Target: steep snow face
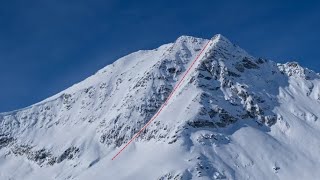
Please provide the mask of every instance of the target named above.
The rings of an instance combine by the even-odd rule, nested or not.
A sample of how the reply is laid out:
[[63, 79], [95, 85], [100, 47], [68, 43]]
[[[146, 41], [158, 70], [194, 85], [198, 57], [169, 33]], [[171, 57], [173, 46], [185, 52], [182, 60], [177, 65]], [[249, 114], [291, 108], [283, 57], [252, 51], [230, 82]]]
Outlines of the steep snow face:
[[[187, 36], [182, 36], [173, 43], [167, 44], [153, 50], [139, 51], [126, 56], [99, 71], [94, 75], [54, 96], [34, 105], [17, 111], [0, 114], [0, 179], [88, 179], [93, 177], [99, 179], [314, 179], [320, 175], [316, 170], [320, 168], [320, 130], [318, 118], [320, 114], [320, 75], [295, 63], [277, 64], [271, 61], [254, 57], [221, 35], [217, 35], [209, 40]], [[208, 45], [155, 121], [115, 160], [111, 162], [111, 157], [142, 128], [159, 109], [182, 76], [208, 41]]]

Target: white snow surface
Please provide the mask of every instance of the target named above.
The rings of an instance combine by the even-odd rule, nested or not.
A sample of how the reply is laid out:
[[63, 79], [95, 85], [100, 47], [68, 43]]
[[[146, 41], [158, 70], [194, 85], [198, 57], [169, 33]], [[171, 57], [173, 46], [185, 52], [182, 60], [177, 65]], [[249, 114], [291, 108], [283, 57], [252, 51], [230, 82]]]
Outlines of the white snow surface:
[[[302, 67], [296, 62], [281, 64], [268, 60], [254, 57], [218, 33], [210, 40], [187, 36], [181, 36], [173, 43], [166, 44], [152, 50], [142, 50], [128, 55], [107, 66], [83, 81], [57, 94], [31, 106], [18, 110], [0, 114], [0, 180], [27, 180], [48, 179], [63, 180], [67, 179], [86, 180], [90, 179], [103, 180], [127, 180], [156, 179], [160, 180], [219, 179], [318, 179], [320, 175], [320, 75], [310, 70]], [[209, 44], [168, 103], [155, 121], [114, 160], [110, 160], [150, 119], [157, 111], [193, 61], [209, 40]]]

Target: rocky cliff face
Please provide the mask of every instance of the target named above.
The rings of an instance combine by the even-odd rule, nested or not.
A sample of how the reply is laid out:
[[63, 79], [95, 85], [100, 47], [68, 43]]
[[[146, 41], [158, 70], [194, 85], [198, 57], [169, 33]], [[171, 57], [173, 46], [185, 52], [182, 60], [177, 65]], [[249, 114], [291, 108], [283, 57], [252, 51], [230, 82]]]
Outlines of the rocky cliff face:
[[[0, 114], [0, 179], [87, 179], [94, 174], [95, 179], [213, 179], [270, 179], [311, 178], [318, 173], [310, 171], [320, 167], [320, 153], [316, 150], [320, 145], [320, 132], [318, 118], [320, 114], [320, 75], [295, 63], [278, 64], [266, 59], [253, 57], [221, 35], [217, 35], [209, 40], [187, 36], [180, 37], [173, 43], [167, 44], [153, 50], [139, 51], [126, 56], [99, 71], [94, 75], [54, 96], [34, 105], [20, 110]], [[209, 45], [159, 116], [138, 138], [131, 149], [125, 150], [117, 162], [112, 162], [110, 157], [150, 120], [164, 102], [186, 70], [208, 41]], [[147, 173], [146, 169], [153, 167], [158, 170]], [[294, 161], [299, 164], [295, 167], [290, 161]], [[148, 165], [143, 162], [154, 162]], [[138, 160], [131, 157], [140, 157]]]

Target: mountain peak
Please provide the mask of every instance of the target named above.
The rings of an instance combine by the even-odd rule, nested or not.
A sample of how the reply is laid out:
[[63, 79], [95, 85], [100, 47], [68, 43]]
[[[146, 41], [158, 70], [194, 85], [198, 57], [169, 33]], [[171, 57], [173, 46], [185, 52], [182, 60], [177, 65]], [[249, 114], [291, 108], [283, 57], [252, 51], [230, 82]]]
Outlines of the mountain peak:
[[297, 77], [303, 78], [312, 79], [319, 77], [319, 75], [313, 71], [303, 67], [297, 62], [295, 61], [291, 61], [293, 62], [288, 62], [284, 64], [282, 64], [278, 63], [277, 65], [280, 71], [288, 75], [288, 76]]
[[[221, 34], [216, 34], [210, 39], [212, 48], [216, 49], [216, 50], [220, 49], [230, 51], [240, 51], [245, 53], [246, 55], [246, 52], [239, 47], [234, 44], [224, 36]], [[193, 44], [195, 44], [193, 45], [200, 43], [200, 44], [208, 41], [210, 40], [208, 39], [205, 39], [192, 36], [185, 35], [181, 35], [175, 42], [175, 44], [178, 46], [182, 46], [187, 45], [184, 43]]]
[[221, 34], [217, 34], [215, 35], [210, 39], [220, 41], [230, 42], [231, 43], [226, 37]]
[[[224, 36], [221, 34], [218, 34], [214, 35], [211, 39], [211, 40], [216, 41], [221, 41], [223, 42], [232, 44], [232, 42]], [[176, 42], [186, 41], [191, 40], [200, 39], [205, 40], [205, 39], [193, 36], [187, 35], [181, 35], [181, 36], [177, 38]]]
[[181, 35], [183, 36], [178, 37], [175, 42], [177, 44], [179, 44], [187, 42], [195, 43], [201, 41], [205, 41], [205, 39], [192, 36], [185, 35]]
[[236, 45], [234, 45], [231, 41], [221, 34], [217, 34], [211, 38], [211, 42], [212, 41], [219, 46], [226, 47], [236, 47]]

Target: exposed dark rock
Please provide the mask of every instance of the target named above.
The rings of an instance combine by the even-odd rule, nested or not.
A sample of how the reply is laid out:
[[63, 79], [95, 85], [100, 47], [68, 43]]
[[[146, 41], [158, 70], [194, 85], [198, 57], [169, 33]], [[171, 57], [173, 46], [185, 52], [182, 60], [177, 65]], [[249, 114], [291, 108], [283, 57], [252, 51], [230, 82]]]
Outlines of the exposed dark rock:
[[12, 153], [17, 156], [26, 156], [28, 160], [36, 162], [40, 166], [46, 162], [49, 164], [52, 164], [55, 160], [54, 161], [55, 157], [51, 154], [51, 152], [45, 149], [44, 148], [39, 150], [33, 151], [31, 146], [27, 145], [15, 145], [11, 150]]
[[242, 63], [245, 68], [250, 69], [257, 69], [260, 67], [258, 65], [251, 61], [246, 57], [244, 59], [243, 57]]
[[242, 64], [238, 62], [238, 63], [235, 64], [235, 68], [240, 72], [244, 72], [245, 68], [244, 68], [243, 64]]
[[272, 116], [265, 116], [264, 119], [265, 123], [269, 126], [270, 126], [274, 125], [277, 121], [277, 117], [274, 115]]
[[256, 61], [256, 63], [261, 64], [265, 63], [267, 61], [261, 58], [258, 58]]
[[0, 134], [0, 149], [7, 146], [12, 142], [14, 141], [14, 138], [9, 136], [10, 135], [6, 135], [2, 134], [1, 136]]
[[240, 75], [235, 73], [231, 71], [228, 71], [228, 75], [235, 77], [240, 77]]
[[205, 76], [201, 73], [199, 73], [197, 77], [200, 78], [204, 78]]
[[224, 127], [237, 121], [237, 119], [229, 114], [228, 112], [223, 109], [221, 109], [219, 113], [220, 121], [220, 122], [215, 123], [220, 127]]
[[121, 145], [125, 143], [125, 136], [121, 136], [121, 137], [116, 138], [114, 144], [115, 142], [116, 147], [120, 147]]
[[14, 155], [19, 156], [25, 156], [28, 160], [36, 162], [39, 166], [42, 166], [46, 164], [49, 165], [54, 165], [55, 163], [59, 163], [67, 159], [71, 159], [75, 157], [75, 155], [79, 153], [79, 148], [73, 147], [68, 148], [63, 154], [58, 157], [53, 156], [51, 152], [48, 150], [44, 148], [43, 148], [39, 150], [33, 150], [33, 148], [31, 146], [27, 145], [16, 145], [11, 148], [11, 151]]
[[174, 67], [169, 68], [167, 69], [170, 74], [171, 72], [171, 74], [176, 72], [176, 68]]
[[188, 126], [189, 125], [192, 127], [197, 128], [201, 128], [205, 127], [214, 128], [216, 127], [214, 123], [210, 121], [200, 120], [202, 121], [197, 120], [199, 121], [188, 122]]
[[73, 159], [79, 152], [80, 151], [79, 148], [75, 147], [70, 147], [64, 151], [57, 159], [57, 163], [59, 163], [66, 159]]
[[291, 62], [287, 63], [289, 67], [293, 67], [294, 68], [299, 66], [300, 65], [296, 62]]
[[208, 114], [210, 118], [212, 118], [216, 116], [218, 112], [215, 110], [212, 110], [208, 111]]
[[28, 159], [32, 160], [41, 164], [47, 159], [48, 159], [52, 157], [52, 154], [48, 151], [44, 149], [41, 149], [33, 152], [32, 151], [27, 155]]

